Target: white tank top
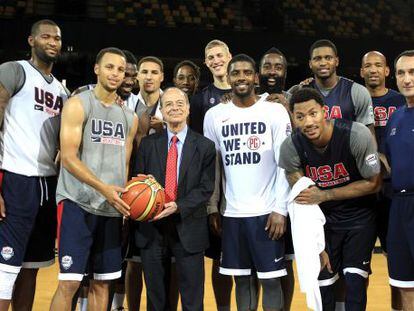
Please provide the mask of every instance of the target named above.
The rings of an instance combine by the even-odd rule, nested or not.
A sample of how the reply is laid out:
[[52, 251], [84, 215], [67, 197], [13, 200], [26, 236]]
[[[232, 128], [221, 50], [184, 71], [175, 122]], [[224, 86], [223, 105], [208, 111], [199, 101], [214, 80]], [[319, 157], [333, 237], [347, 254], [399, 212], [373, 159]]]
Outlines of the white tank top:
[[64, 103], [68, 97], [66, 90], [60, 82], [54, 77], [50, 83], [44, 78], [42, 74], [27, 61], [17, 61], [23, 67], [25, 75], [25, 82], [22, 88], [10, 99], [5, 111], [3, 126], [1, 130], [0, 143], [0, 161], [1, 169], [27, 176], [52, 176], [57, 174], [57, 168], [54, 161], [58, 148], [58, 139], [60, 124], [60, 114]]

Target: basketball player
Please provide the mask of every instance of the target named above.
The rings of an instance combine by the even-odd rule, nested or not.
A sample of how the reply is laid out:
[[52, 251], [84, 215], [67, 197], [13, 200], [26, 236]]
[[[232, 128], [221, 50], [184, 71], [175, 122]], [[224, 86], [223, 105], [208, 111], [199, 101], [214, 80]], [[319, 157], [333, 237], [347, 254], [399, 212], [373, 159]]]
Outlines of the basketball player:
[[281, 148], [279, 165], [285, 169], [291, 187], [304, 175], [310, 178], [317, 184], [301, 192], [295, 201], [300, 204], [319, 204], [326, 217], [325, 231], [326, 247], [332, 270], [323, 269], [319, 277], [323, 308], [327, 311], [335, 310], [334, 290], [333, 285], [337, 280], [339, 270], [343, 273], [346, 287], [345, 310], [366, 310], [366, 284], [370, 269], [371, 256], [376, 237], [375, 210], [368, 195], [377, 192], [381, 186], [380, 164], [373, 139], [369, 130], [360, 123], [342, 119], [330, 120], [325, 118], [324, 103], [321, 95], [315, 89], [303, 88], [294, 93], [290, 101], [290, 106], [297, 131], [285, 140]]
[[50, 310], [70, 310], [72, 298], [88, 268], [94, 279], [90, 281], [88, 300], [88, 310], [106, 310], [108, 302], [109, 282], [120, 277], [122, 260], [121, 249], [121, 236], [122, 216], [129, 216], [129, 206], [121, 200], [118, 194], [126, 191], [122, 188], [128, 177], [129, 161], [138, 123], [138, 119], [134, 112], [125, 106], [116, 102], [117, 90], [123, 82], [126, 65], [125, 53], [116, 48], [105, 48], [97, 54], [94, 70], [97, 76], [97, 84], [94, 89], [82, 93], [69, 99], [62, 113], [62, 121], [60, 137], [61, 143], [61, 160], [62, 164], [57, 189], [57, 201], [59, 201], [59, 261], [60, 265], [59, 284], [52, 301]]
[[268, 102], [255, 94], [254, 86], [257, 75], [254, 61], [247, 55], [241, 54], [234, 57], [228, 64], [228, 78], [233, 94], [232, 102], [218, 105], [207, 111], [204, 123], [204, 134], [214, 141], [222, 163], [224, 175], [223, 179], [226, 204], [223, 215], [222, 234], [223, 246], [220, 273], [235, 276], [237, 306], [239, 310], [255, 310], [256, 297], [252, 297], [250, 282], [250, 275], [256, 271], [263, 289], [263, 310], [283, 310], [283, 296], [279, 277], [286, 275], [284, 260], [284, 241], [282, 236], [285, 229], [286, 207], [288, 191], [288, 185], [283, 171], [277, 165], [280, 145], [290, 132], [289, 115], [283, 106]]
[[8, 310], [14, 288], [12, 305], [15, 310], [31, 310], [35, 293], [37, 272], [39, 268], [53, 265], [55, 256], [54, 251], [56, 232], [56, 206], [54, 200], [56, 185], [57, 166], [55, 162], [58, 146], [59, 116], [64, 102], [68, 96], [68, 92], [51, 73], [53, 65], [61, 51], [61, 32], [56, 23], [50, 20], [40, 20], [32, 25], [28, 41], [31, 48], [31, 59], [5, 63], [0, 66], [0, 95], [1, 151], [0, 162], [2, 178], [0, 204], [0, 310]]
[[285, 56], [278, 48], [272, 47], [263, 55], [260, 61], [259, 76], [259, 94], [267, 94], [271, 95], [271, 98], [266, 98], [269, 100], [271, 99], [283, 104], [288, 111], [288, 98], [290, 98], [290, 93], [286, 92], [285, 90], [287, 71], [287, 61]]
[[[135, 140], [136, 146], [139, 146], [141, 140], [144, 136], [163, 130], [162, 116], [160, 108], [160, 98], [162, 94], [161, 85], [164, 79], [164, 67], [163, 62], [159, 58], [152, 56], [147, 56], [140, 59], [137, 66], [138, 70], [137, 78], [140, 90], [137, 104], [134, 110], [141, 121], [137, 131], [137, 136]], [[140, 260], [139, 249], [135, 247], [133, 223], [131, 223], [129, 249], [126, 260], [128, 260], [125, 278], [125, 283], [128, 306], [129, 310], [138, 310], [140, 306], [142, 287], [142, 266]], [[131, 165], [133, 167], [135, 158], [134, 156]]]
[[[123, 82], [119, 88], [118, 87], [117, 93], [120, 97], [130, 109], [135, 110], [138, 100], [137, 95], [133, 94], [132, 91], [137, 82], [137, 60], [134, 55], [130, 51], [126, 50], [122, 50], [126, 57], [126, 65], [125, 76]], [[73, 91], [71, 95], [72, 96], [76, 95], [84, 91], [93, 89], [95, 86], [95, 84], [91, 84], [82, 86]]]
[[[137, 95], [133, 94], [132, 91], [137, 82], [137, 60], [133, 54], [133, 53], [127, 50], [122, 50], [126, 57], [126, 62], [125, 75], [121, 86], [116, 90], [119, 97], [124, 103], [128, 107], [133, 110], [135, 110], [138, 100]], [[111, 291], [110, 298], [112, 301], [112, 309], [118, 310], [123, 307], [123, 304], [125, 296], [125, 288], [124, 283], [126, 263], [123, 263], [123, 270], [122, 277], [116, 281], [115, 288], [114, 287], [115, 292]], [[80, 311], [88, 310], [87, 309], [88, 277], [85, 277], [82, 281], [82, 283], [79, 294], [74, 296], [73, 308], [75, 308], [79, 296], [79, 305]], [[74, 96], [82, 92], [92, 89], [97, 85], [93, 84], [89, 84], [78, 88], [72, 92], [71, 96]]]
[[402, 300], [402, 310], [407, 311], [414, 311], [414, 257], [412, 251], [414, 246], [413, 233], [413, 190], [414, 188], [412, 155], [414, 150], [413, 137], [414, 132], [413, 128], [414, 86], [414, 50], [409, 50], [402, 53], [397, 57], [394, 64], [397, 84], [399, 90], [406, 100], [407, 105], [396, 110], [388, 122], [385, 137], [385, 146], [387, 158], [390, 164], [391, 170], [391, 182], [394, 193], [390, 210], [388, 233], [387, 237], [388, 265], [390, 280], [390, 284], [395, 287], [399, 288]]
[[193, 62], [189, 60], [184, 60], [177, 64], [174, 69], [173, 74], [174, 78], [173, 79], [174, 85], [179, 88], [186, 93], [189, 98], [194, 95], [197, 90], [200, 78], [200, 68]]
[[[337, 68], [339, 64], [339, 59], [337, 49], [334, 43], [328, 40], [318, 40], [311, 45], [309, 52], [310, 53], [309, 66], [315, 77], [304, 81], [299, 85], [307, 84], [318, 91], [323, 98], [324, 102], [325, 116], [330, 119], [345, 119], [362, 123], [368, 127], [374, 136], [374, 120], [371, 96], [365, 87], [355, 82], [337, 74]], [[288, 92], [292, 93], [298, 86], [298, 85], [291, 88]]]
[[[285, 56], [279, 49], [272, 47], [263, 55], [260, 61], [259, 74], [259, 84], [260, 94], [267, 94], [275, 100], [280, 103], [288, 110], [288, 100], [291, 95], [287, 92], [285, 90], [287, 71], [287, 61]], [[285, 254], [287, 275], [281, 278], [282, 287], [284, 296], [284, 311], [289, 311], [292, 303], [295, 282], [292, 262], [294, 258], [294, 254], [293, 245], [290, 228], [289, 218], [287, 218], [287, 224], [285, 236]], [[271, 100], [268, 96], [267, 100]]]
[[[372, 97], [375, 121], [374, 126], [380, 159], [382, 159], [385, 153], [385, 128], [390, 117], [395, 110], [399, 107], [405, 105], [406, 101], [404, 97], [399, 93], [386, 87], [385, 81], [389, 74], [390, 70], [387, 64], [385, 56], [381, 53], [377, 51], [371, 51], [363, 55], [360, 73], [365, 82], [365, 85]], [[377, 224], [378, 236], [380, 240], [383, 251], [387, 253], [386, 242], [386, 237], [388, 228], [389, 210], [391, 202], [392, 193], [392, 189], [389, 176], [384, 175], [382, 190], [377, 195], [376, 205], [377, 211]], [[393, 310], [401, 310], [401, 298], [398, 289], [391, 286], [391, 303]]]
[[[314, 42], [311, 46], [309, 52], [310, 57], [309, 62], [309, 66], [315, 76], [300, 83], [300, 85], [309, 85], [320, 93], [324, 101], [325, 117], [331, 119], [344, 119], [359, 122], [366, 125], [370, 130], [375, 138], [374, 127], [374, 120], [371, 96], [365, 87], [355, 82], [337, 74], [337, 68], [339, 65], [339, 59], [337, 49], [334, 43], [328, 40], [322, 39]], [[342, 276], [335, 286], [337, 287], [337, 306], [336, 311], [344, 311], [344, 302], [345, 291]], [[291, 94], [297, 86], [290, 88]]]
[[[200, 92], [195, 94], [191, 99], [190, 120], [190, 128], [201, 134], [203, 133], [203, 127], [204, 117], [208, 109], [220, 103], [223, 96], [232, 91], [227, 79], [227, 66], [232, 57], [229, 48], [225, 42], [216, 39], [209, 42], [205, 47], [205, 64], [212, 74], [213, 82], [207, 86]], [[206, 250], [205, 255], [213, 260], [211, 277], [213, 289], [218, 310], [223, 311], [230, 310], [231, 298], [231, 294], [233, 283], [231, 277], [219, 273], [221, 246], [221, 217], [219, 212], [219, 208], [224, 199], [219, 190], [214, 201], [210, 200], [208, 207], [210, 231], [209, 240], [210, 238], [210, 247]]]

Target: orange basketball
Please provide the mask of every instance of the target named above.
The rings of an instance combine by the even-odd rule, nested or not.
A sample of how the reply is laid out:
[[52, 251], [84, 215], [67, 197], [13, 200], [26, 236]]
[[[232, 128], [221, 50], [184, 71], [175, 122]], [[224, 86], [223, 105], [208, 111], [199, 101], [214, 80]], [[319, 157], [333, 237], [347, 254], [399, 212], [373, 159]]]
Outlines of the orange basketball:
[[129, 190], [121, 196], [122, 200], [130, 206], [130, 218], [139, 221], [147, 221], [152, 219], [164, 209], [165, 197], [165, 193], [163, 188], [156, 180], [145, 175], [141, 175], [133, 178], [126, 184], [125, 188]]

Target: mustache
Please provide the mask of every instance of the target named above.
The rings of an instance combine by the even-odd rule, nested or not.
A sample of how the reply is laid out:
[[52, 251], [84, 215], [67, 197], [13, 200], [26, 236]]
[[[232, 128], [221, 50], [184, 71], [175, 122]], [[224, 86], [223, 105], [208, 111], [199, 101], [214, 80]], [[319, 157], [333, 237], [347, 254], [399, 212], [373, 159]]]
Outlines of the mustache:
[[[276, 76], [264, 75], [259, 75], [259, 83], [262, 93], [266, 92], [270, 94], [274, 94], [275, 93], [279, 94], [282, 93], [285, 87], [285, 83], [286, 81], [285, 77]], [[275, 84], [273, 85], [269, 85], [269, 79], [273, 79], [275, 80]]]

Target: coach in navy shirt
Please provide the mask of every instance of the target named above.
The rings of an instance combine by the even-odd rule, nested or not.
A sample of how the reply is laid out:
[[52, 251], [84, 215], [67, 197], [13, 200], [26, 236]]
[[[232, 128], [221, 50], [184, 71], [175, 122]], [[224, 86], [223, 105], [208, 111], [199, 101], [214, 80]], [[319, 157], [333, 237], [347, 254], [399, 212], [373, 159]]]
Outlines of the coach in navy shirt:
[[392, 116], [388, 123], [386, 131], [386, 155], [391, 168], [391, 181], [394, 194], [390, 212], [389, 229], [387, 238], [388, 250], [388, 261], [390, 281], [390, 285], [400, 288], [402, 298], [403, 310], [413, 310], [414, 302], [414, 241], [413, 237], [414, 233], [414, 163], [411, 158], [414, 152], [414, 50], [402, 52], [395, 60], [395, 66], [397, 86], [406, 99], [407, 105], [397, 110]]

